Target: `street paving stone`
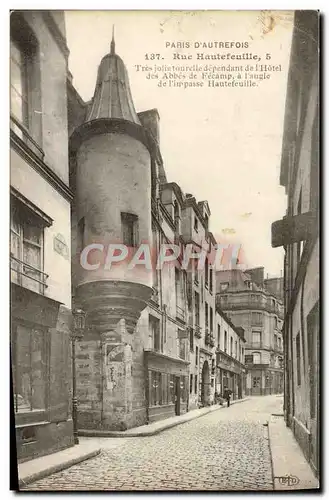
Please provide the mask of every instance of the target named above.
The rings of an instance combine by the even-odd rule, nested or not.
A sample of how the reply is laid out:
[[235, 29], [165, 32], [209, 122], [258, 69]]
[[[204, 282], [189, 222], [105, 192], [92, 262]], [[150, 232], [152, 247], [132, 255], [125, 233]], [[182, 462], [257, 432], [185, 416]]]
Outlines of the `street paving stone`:
[[120, 438], [120, 443], [113, 447], [107, 447], [106, 441], [112, 438], [102, 438], [102, 452], [98, 456], [26, 486], [24, 490], [42, 491], [69, 490], [92, 491], [168, 491], [179, 490], [183, 491], [204, 490], [273, 490], [273, 486], [270, 451], [267, 436], [267, 429], [264, 424], [269, 418], [270, 414], [278, 405], [280, 399], [275, 396], [260, 397], [219, 410], [165, 431], [157, 435], [148, 437]]

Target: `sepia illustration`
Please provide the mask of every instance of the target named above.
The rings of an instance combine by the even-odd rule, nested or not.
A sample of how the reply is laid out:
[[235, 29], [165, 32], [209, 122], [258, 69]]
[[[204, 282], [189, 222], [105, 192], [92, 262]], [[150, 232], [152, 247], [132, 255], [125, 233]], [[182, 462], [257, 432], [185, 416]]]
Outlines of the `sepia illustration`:
[[23, 491], [273, 491], [320, 490], [320, 391], [319, 206], [319, 11], [101, 11], [19, 10], [10, 12], [10, 279], [11, 489]]

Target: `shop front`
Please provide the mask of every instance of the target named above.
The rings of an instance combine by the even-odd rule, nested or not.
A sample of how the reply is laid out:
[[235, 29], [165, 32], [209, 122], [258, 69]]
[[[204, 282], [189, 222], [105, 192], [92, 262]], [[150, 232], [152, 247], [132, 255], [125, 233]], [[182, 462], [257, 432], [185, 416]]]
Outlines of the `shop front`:
[[181, 359], [176, 359], [153, 350], [148, 350], [144, 349], [145, 375], [146, 396], [147, 414], [147, 423], [149, 423], [178, 415], [182, 415], [188, 411], [188, 390], [189, 362]]
[[216, 370], [216, 392], [223, 398], [224, 388], [226, 387], [231, 390], [231, 399], [234, 400], [243, 398], [245, 393], [244, 385], [246, 370], [245, 366], [243, 364], [221, 351], [217, 351]]

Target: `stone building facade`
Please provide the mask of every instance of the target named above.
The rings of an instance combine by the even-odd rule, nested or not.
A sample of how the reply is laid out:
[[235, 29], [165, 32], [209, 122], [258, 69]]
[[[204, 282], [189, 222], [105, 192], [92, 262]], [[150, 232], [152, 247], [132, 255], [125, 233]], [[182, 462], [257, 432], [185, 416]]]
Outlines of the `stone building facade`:
[[[210, 262], [216, 243], [209, 229], [210, 211], [207, 201], [198, 202], [192, 194], [184, 194], [176, 183], [167, 181], [160, 149], [159, 116], [155, 109], [137, 113], [134, 107], [125, 65], [117, 53], [112, 39], [111, 50], [100, 62], [94, 96], [90, 102], [84, 103], [72, 85], [72, 81], [68, 81], [68, 110], [70, 137], [70, 163], [71, 185], [75, 195], [72, 205], [72, 267], [74, 304], [87, 311], [87, 325], [83, 340], [78, 343], [77, 374], [79, 409], [79, 428], [86, 430], [108, 430], [128, 428], [186, 412], [190, 409], [213, 404], [216, 385], [216, 276]], [[151, 248], [152, 258], [158, 256], [163, 245], [176, 245], [179, 256], [158, 269], [141, 266], [129, 269], [128, 261], [106, 270], [106, 258], [98, 246], [88, 254], [88, 270], [81, 267], [81, 255], [84, 248], [91, 244], [107, 246], [120, 243], [127, 244], [131, 251], [128, 259], [134, 256], [139, 245], [144, 244]], [[187, 249], [198, 256], [188, 265], [182, 265]], [[204, 256], [204, 264], [198, 265], [200, 251]]]
[[222, 397], [224, 392], [225, 386], [232, 391], [231, 397], [233, 400], [245, 397], [246, 393], [246, 376], [247, 372], [245, 364], [245, 350], [246, 340], [244, 337], [244, 329], [241, 327], [236, 327], [224, 312], [216, 305], [216, 391], [218, 395]]
[[71, 323], [71, 231], [70, 208], [72, 193], [69, 187], [69, 174], [66, 83], [68, 51], [65, 38], [64, 14], [59, 11], [48, 12], [14, 11], [10, 18], [11, 97], [10, 142], [11, 165], [10, 170], [11, 221], [10, 226], [11, 245], [10, 252], [11, 282], [11, 360], [13, 407], [16, 431], [17, 453], [19, 461], [54, 452], [73, 444], [70, 389], [71, 383], [70, 337]]
[[276, 294], [268, 290], [264, 276], [264, 268], [257, 268], [244, 271], [237, 269], [217, 272], [217, 304], [226, 314], [236, 326], [243, 328], [246, 340], [244, 361], [247, 367], [246, 390], [246, 395], [261, 395], [283, 393], [283, 342], [282, 338], [283, 304], [280, 298], [281, 288], [276, 280], [274, 287], [274, 282], [270, 280], [269, 288], [276, 290]]
[[285, 187], [287, 196], [287, 210], [283, 219], [272, 223], [272, 246], [276, 247], [283, 246], [285, 251], [284, 266], [284, 290], [285, 318], [283, 327], [285, 355], [285, 378], [284, 411], [287, 425], [291, 428], [306, 457], [318, 475], [320, 466], [320, 315], [319, 294], [319, 144], [319, 15], [317, 11], [296, 11], [295, 14], [288, 82], [283, 137], [280, 184]]

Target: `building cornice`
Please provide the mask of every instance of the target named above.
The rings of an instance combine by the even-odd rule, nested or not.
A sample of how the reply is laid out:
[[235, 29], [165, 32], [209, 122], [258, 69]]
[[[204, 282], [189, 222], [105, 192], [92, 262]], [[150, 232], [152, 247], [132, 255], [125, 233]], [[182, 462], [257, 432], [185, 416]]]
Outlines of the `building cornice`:
[[64, 183], [57, 174], [28, 147], [12, 130], [10, 136], [10, 143], [12, 147], [21, 158], [25, 160], [31, 167], [35, 169], [40, 176], [41, 176], [64, 197], [68, 201], [71, 203], [73, 199], [73, 193], [67, 184]]

